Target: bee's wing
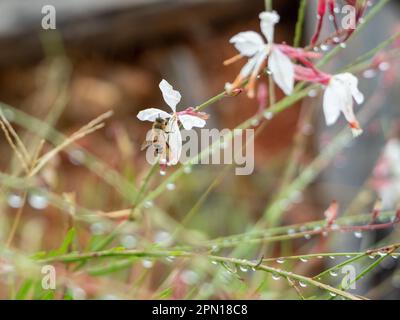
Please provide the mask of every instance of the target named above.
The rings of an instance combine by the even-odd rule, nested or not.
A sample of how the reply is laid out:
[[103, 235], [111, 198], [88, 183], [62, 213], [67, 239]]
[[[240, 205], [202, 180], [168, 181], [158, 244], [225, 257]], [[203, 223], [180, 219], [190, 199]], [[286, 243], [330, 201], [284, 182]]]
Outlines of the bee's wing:
[[151, 145], [152, 145], [152, 141], [145, 140], [142, 144], [141, 147], [141, 151], [142, 151]]
[[168, 144], [168, 163], [172, 165], [173, 165], [177, 164], [180, 158], [182, 149], [182, 139], [181, 134], [179, 128], [178, 122], [176, 117], [172, 117], [169, 121], [167, 125], [166, 131], [168, 132], [167, 142]]

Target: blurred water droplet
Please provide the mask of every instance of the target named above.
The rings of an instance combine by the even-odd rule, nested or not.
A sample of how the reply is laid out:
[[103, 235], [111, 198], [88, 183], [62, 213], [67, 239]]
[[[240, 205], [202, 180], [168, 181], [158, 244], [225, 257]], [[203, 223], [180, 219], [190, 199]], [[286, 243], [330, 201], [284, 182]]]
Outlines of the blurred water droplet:
[[154, 242], [160, 244], [164, 244], [162, 245], [167, 246], [171, 244], [172, 238], [170, 233], [166, 231], [157, 231], [154, 237]]
[[258, 126], [260, 122], [258, 119], [252, 119], [251, 121], [251, 125], [254, 126]]
[[307, 258], [302, 257], [301, 256], [300, 261], [305, 263], [309, 261], [308, 260]]
[[375, 259], [376, 256], [374, 255], [369, 255], [368, 257], [371, 259]]
[[334, 20], [334, 16], [330, 14], [328, 17], [329, 20], [332, 21]]
[[30, 194], [28, 198], [28, 201], [31, 207], [38, 210], [42, 210], [46, 208], [48, 205], [48, 201], [47, 197], [41, 194], [32, 193], [34, 194]]
[[236, 273], [237, 271], [237, 269], [236, 264], [235, 264], [228, 262], [223, 262], [223, 265], [228, 272], [232, 273]]
[[308, 96], [311, 97], [316, 97], [318, 93], [319, 92], [315, 89], [312, 89], [308, 91]]
[[335, 6], [334, 9], [334, 13], [340, 13], [340, 11], [339, 7]]
[[382, 72], [389, 70], [390, 66], [390, 64], [389, 63], [384, 61], [385, 62], [381, 62], [378, 67], [380, 71], [384, 71]]
[[169, 256], [166, 258], [167, 262], [173, 262], [175, 260], [175, 256]]
[[23, 200], [21, 196], [14, 194], [10, 194], [8, 197], [7, 201], [10, 207], [14, 208], [18, 208], [22, 207], [23, 203]]
[[168, 183], [166, 186], [167, 190], [172, 191], [176, 189], [176, 185], [173, 183]]
[[219, 264], [218, 263], [217, 261], [213, 260], [210, 262], [215, 265]]
[[324, 51], [328, 51], [330, 48], [328, 45], [324, 44], [323, 43], [320, 47], [321, 50]]
[[165, 176], [166, 175], [166, 171], [162, 169], [161, 169], [159, 173], [161, 174], [159, 175]]
[[360, 25], [361, 24], [365, 23], [365, 20], [362, 16], [359, 20]]
[[375, 77], [376, 75], [376, 71], [372, 69], [368, 69], [363, 72], [363, 77], [367, 79], [370, 79]]
[[68, 154], [69, 161], [73, 164], [77, 166], [82, 165], [85, 161], [86, 157], [84, 152], [83, 151], [78, 149], [73, 149], [75, 150], [71, 150]]
[[362, 236], [363, 236], [361, 231], [356, 231], [353, 233], [356, 238], [362, 238]]
[[96, 222], [92, 224], [91, 223], [90, 229], [91, 233], [95, 235], [101, 235], [105, 233], [106, 231], [106, 225], [104, 223], [100, 222]]
[[335, 256], [329, 256], [330, 259], [335, 260]]
[[280, 280], [281, 276], [278, 274], [272, 274], [272, 279], [275, 280]]
[[299, 285], [304, 288], [308, 286], [307, 285], [305, 282], [301, 281], [299, 281]]
[[324, 257], [320, 255], [316, 257], [319, 259], [322, 259]]
[[145, 259], [147, 260], [143, 260], [142, 263], [143, 267], [147, 269], [151, 268], [153, 265], [153, 261], [149, 260]]
[[239, 269], [243, 272], [247, 272], [249, 268], [247, 267], [249, 266], [241, 265], [240, 264]]
[[386, 256], [388, 253], [386, 252], [378, 251], [378, 254], [382, 257]]
[[335, 43], [339, 43], [340, 42], [340, 38], [338, 37], [333, 37], [333, 42]]
[[152, 201], [148, 200], [149, 201], [145, 201], [143, 205], [145, 209], [146, 207], [147, 209], [153, 207], [153, 205], [154, 205]]
[[307, 233], [304, 235], [304, 238], [308, 240], [311, 239], [311, 235]]
[[336, 277], [338, 275], [337, 271], [333, 270], [332, 269], [329, 273], [331, 276]]
[[333, 292], [329, 292], [329, 293], [332, 297], [336, 297], [337, 295], [337, 294]]
[[181, 275], [181, 278], [184, 283], [188, 285], [192, 285], [196, 284], [199, 280], [199, 275], [195, 272], [192, 270], [184, 270]]
[[394, 254], [393, 254], [390, 256], [394, 259], [398, 259], [398, 255]]
[[340, 47], [343, 48], [343, 49], [347, 47], [347, 44], [343, 42], [341, 44], [340, 42]]
[[319, 47], [315, 47], [313, 48], [314, 52], [318, 52], [319, 51]]
[[126, 248], [128, 249], [132, 249], [132, 248], [136, 247], [137, 243], [137, 238], [132, 235], [123, 235], [121, 238], [121, 245]]
[[264, 118], [268, 120], [271, 120], [273, 117], [273, 113], [269, 111], [265, 111], [263, 114]]
[[277, 263], [282, 264], [286, 261], [282, 258], [278, 258], [276, 261]]
[[185, 169], [183, 169], [185, 174], [190, 174], [192, 171], [192, 167], [188, 165], [183, 168]]

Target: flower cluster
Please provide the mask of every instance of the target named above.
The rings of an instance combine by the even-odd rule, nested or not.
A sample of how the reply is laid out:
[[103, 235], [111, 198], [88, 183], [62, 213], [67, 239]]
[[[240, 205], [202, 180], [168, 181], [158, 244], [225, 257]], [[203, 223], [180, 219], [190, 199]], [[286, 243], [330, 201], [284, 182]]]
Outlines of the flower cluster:
[[[278, 44], [274, 42], [275, 25], [279, 22], [280, 18], [276, 11], [259, 13], [261, 34], [253, 31], [240, 32], [229, 40], [240, 53], [223, 63], [228, 65], [243, 58], [247, 59], [239, 74], [233, 82], [224, 84], [227, 94], [234, 95], [243, 87], [249, 98], [254, 98], [257, 79], [266, 67], [266, 72], [283, 92], [287, 95], [292, 95], [296, 81], [303, 81], [324, 86], [323, 108], [326, 124], [330, 126], [336, 122], [342, 112], [349, 125], [355, 137], [361, 134], [362, 130], [353, 110], [354, 100], [358, 104], [363, 103], [364, 97], [358, 88], [358, 79], [350, 73], [330, 74], [318, 70], [312, 61], [318, 59], [323, 55], [315, 51], [292, 47], [284, 43]], [[192, 108], [188, 108], [177, 113], [176, 108], [181, 99], [181, 94], [172, 87], [166, 80], [162, 80], [159, 86], [166, 104], [172, 109], [171, 113], [155, 108], [151, 108], [140, 111], [137, 116], [139, 120], [156, 122], [165, 121], [165, 127], [163, 131], [166, 137], [166, 148], [159, 148], [163, 150], [159, 163], [173, 165], [178, 162], [182, 147], [182, 138], [180, 132], [180, 127], [189, 130], [195, 127], [205, 127], [207, 115]], [[319, 0], [318, 9], [319, 20], [317, 26], [317, 30], [312, 39], [312, 43], [316, 43], [319, 36], [323, 18], [328, 6], [336, 28], [338, 31], [335, 15], [335, 0]], [[365, 7], [358, 7], [358, 20]]]

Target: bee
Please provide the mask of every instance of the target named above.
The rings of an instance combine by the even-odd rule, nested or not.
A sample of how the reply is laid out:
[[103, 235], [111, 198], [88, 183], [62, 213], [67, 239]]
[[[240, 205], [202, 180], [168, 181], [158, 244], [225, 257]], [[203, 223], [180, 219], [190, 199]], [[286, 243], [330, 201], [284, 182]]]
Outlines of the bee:
[[143, 150], [151, 146], [155, 147], [154, 148], [154, 156], [156, 157], [163, 154], [168, 154], [169, 147], [168, 140], [168, 133], [167, 129], [168, 119], [162, 119], [161, 117], [157, 117], [154, 122], [152, 128], [150, 135], [148, 135], [149, 139], [147, 139], [142, 143], [141, 150]]

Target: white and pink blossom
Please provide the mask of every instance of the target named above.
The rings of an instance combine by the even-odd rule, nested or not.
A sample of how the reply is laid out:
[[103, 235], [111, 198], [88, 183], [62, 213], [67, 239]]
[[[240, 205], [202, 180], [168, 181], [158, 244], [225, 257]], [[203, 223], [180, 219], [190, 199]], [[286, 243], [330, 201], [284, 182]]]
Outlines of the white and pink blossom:
[[169, 165], [174, 165], [178, 163], [181, 154], [182, 146], [182, 140], [179, 123], [180, 123], [185, 130], [189, 130], [195, 127], [201, 128], [205, 126], [207, 117], [207, 115], [192, 108], [187, 108], [186, 110], [179, 112], [176, 111], [176, 107], [181, 99], [181, 95], [179, 91], [173, 89], [173, 88], [164, 78], [159, 85], [161, 91], [165, 102], [169, 106], [173, 113], [169, 113], [157, 108], [150, 108], [143, 110], [138, 113], [137, 118], [142, 121], [149, 121], [153, 122], [158, 118], [165, 119], [169, 119], [166, 126], [167, 140], [169, 152], [166, 159], [160, 159], [160, 161], [164, 163], [167, 159]]

